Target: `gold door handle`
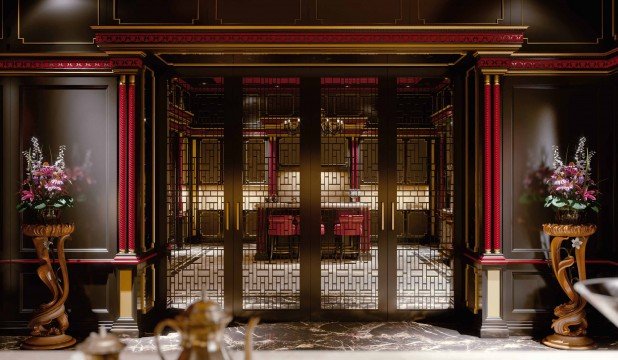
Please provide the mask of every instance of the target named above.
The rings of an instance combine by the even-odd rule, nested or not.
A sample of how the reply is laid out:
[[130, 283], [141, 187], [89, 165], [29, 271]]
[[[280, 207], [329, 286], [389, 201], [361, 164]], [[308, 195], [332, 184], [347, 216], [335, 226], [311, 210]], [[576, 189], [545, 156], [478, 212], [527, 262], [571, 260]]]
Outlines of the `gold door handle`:
[[381, 230], [383, 231], [385, 228], [385, 206], [383, 201], [381, 204]]
[[240, 230], [240, 202], [237, 202], [236, 207], [236, 230]]
[[225, 220], [225, 229], [228, 230], [229, 230], [229, 202], [226, 202], [224, 206]]
[[391, 205], [391, 230], [395, 231], [395, 202], [392, 202]]

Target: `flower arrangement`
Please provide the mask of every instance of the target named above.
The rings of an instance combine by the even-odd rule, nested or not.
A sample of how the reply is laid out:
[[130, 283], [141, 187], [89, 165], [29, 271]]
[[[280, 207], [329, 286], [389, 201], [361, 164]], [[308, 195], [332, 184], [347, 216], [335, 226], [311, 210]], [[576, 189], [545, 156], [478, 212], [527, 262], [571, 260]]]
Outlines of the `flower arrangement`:
[[580, 212], [590, 209], [596, 212], [599, 211], [598, 192], [595, 182], [590, 178], [591, 168], [591, 159], [594, 155], [594, 151], [589, 151], [586, 145], [586, 137], [580, 137], [573, 161], [565, 164], [561, 157], [557, 146], [553, 146], [553, 170], [550, 177], [547, 180], [549, 194], [545, 199], [545, 207], [550, 207], [558, 211], [571, 211]]
[[65, 146], [61, 144], [56, 160], [52, 165], [44, 160], [42, 151], [37, 138], [32, 136], [31, 141], [32, 147], [23, 153], [25, 159], [27, 164], [26, 172], [26, 176], [21, 185], [20, 198], [20, 202], [17, 207], [18, 211], [22, 212], [27, 210], [32, 211], [36, 214], [45, 222], [51, 217], [58, 217], [59, 210], [66, 207], [72, 207], [74, 203], [73, 199], [68, 193], [66, 187], [70, 180], [66, 172], [64, 158]]

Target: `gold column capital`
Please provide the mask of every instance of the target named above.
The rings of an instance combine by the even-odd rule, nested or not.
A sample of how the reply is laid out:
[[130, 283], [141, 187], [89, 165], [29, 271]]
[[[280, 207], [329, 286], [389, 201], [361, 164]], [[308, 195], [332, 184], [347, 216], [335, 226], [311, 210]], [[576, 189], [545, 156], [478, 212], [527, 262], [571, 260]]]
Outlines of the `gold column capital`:
[[124, 85], [126, 82], [126, 76], [124, 75], [120, 75], [119, 84], [120, 85]]
[[491, 83], [491, 76], [489, 75], [485, 75], [485, 85], [490, 85]]
[[500, 85], [500, 75], [496, 74], [494, 76], [494, 85]]

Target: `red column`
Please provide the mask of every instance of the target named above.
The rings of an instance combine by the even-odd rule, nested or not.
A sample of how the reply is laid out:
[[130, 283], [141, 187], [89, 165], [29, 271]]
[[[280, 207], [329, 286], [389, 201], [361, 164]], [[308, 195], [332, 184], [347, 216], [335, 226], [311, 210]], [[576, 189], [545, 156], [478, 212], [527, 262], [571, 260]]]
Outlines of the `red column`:
[[501, 103], [500, 82], [499, 75], [495, 75], [494, 80], [493, 94], [494, 98], [493, 136], [493, 221], [493, 249], [494, 253], [501, 253], [501, 196], [501, 120]]
[[492, 116], [491, 109], [492, 103], [490, 76], [485, 74], [484, 97], [484, 182], [484, 243], [485, 253], [491, 253], [492, 241], [492, 210], [492, 172], [493, 168], [492, 163]]
[[127, 236], [126, 227], [127, 223], [126, 214], [127, 180], [127, 165], [126, 161], [127, 157], [127, 111], [126, 106], [127, 98], [126, 77], [121, 74], [118, 89], [118, 164], [118, 247], [120, 253], [124, 253], [127, 248]]
[[129, 252], [135, 252], [136, 224], [136, 144], [136, 127], [135, 104], [135, 75], [129, 75], [128, 94], [128, 248]]

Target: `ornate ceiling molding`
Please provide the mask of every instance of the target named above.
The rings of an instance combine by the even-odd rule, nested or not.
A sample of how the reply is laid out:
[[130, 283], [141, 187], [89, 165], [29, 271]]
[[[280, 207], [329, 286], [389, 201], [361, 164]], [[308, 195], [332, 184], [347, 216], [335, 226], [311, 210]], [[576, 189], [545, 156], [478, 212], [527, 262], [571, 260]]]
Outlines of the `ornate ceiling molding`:
[[320, 53], [364, 54], [373, 52], [388, 53], [439, 53], [482, 50], [509, 53], [516, 51], [523, 44], [525, 27], [489, 26], [390, 26], [378, 27], [278, 26], [271, 27], [259, 26], [147, 26], [140, 27], [121, 26], [93, 26], [96, 45], [104, 50], [126, 49], [155, 50], [170, 52], [188, 52], [238, 54]]
[[104, 59], [80, 58], [62, 58], [48, 59], [26, 58], [20, 58], [0, 59], [0, 71], [90, 71], [111, 72], [119, 70], [127, 70], [138, 69], [143, 66], [143, 62], [141, 58], [135, 57], [113, 57]]
[[543, 72], [552, 73], [556, 73], [560, 72], [567, 73], [578, 73], [582, 72], [589, 73], [598, 73], [603, 74], [612, 73], [618, 69], [618, 55], [608, 58], [588, 58], [566, 59], [536, 58], [523, 58], [519, 57], [515, 58], [507, 57], [482, 57], [478, 60], [477, 65], [485, 74], [497, 73], [514, 74], [538, 74]]

